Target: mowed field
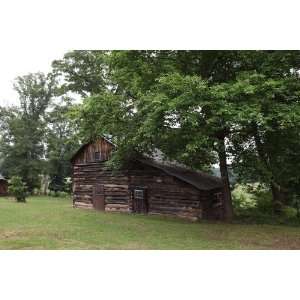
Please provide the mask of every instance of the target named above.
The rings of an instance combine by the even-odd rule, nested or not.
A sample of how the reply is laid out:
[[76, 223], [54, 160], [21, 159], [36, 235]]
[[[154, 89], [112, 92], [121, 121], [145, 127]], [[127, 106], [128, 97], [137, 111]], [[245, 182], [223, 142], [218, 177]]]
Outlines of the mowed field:
[[233, 224], [199, 222], [194, 223], [176, 218], [155, 216], [148, 216], [118, 213], [99, 212], [72, 208], [71, 200], [67, 198], [30, 197], [26, 204], [18, 203], [8, 198], [0, 198], [0, 249], [300, 249], [300, 227], [257, 225]]

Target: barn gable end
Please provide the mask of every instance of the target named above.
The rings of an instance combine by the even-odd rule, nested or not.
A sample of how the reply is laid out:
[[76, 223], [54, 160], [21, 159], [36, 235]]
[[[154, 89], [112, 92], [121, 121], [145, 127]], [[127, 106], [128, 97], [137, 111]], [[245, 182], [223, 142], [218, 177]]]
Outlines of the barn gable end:
[[74, 155], [71, 160], [73, 164], [82, 164], [99, 161], [105, 161], [109, 159], [114, 148], [114, 145], [107, 140], [103, 138], [99, 139], [98, 138], [95, 142], [84, 144]]

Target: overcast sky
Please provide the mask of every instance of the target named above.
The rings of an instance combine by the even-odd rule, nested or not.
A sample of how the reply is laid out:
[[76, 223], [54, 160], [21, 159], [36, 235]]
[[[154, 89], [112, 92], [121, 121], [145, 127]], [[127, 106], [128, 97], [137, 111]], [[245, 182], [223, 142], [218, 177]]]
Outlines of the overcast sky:
[[0, 62], [0, 105], [5, 105], [18, 104], [18, 97], [16, 93], [13, 89], [13, 83], [14, 79], [18, 76], [26, 75], [27, 73], [42, 72], [49, 72], [51, 69], [51, 62], [56, 59], [62, 58], [64, 53], [69, 50], [61, 50], [63, 49], [55, 50], [51, 49], [47, 50], [35, 49], [37, 50], [27, 49], [29, 50], [16, 48], [12, 49], [6, 48], [8, 49], [1, 49]]

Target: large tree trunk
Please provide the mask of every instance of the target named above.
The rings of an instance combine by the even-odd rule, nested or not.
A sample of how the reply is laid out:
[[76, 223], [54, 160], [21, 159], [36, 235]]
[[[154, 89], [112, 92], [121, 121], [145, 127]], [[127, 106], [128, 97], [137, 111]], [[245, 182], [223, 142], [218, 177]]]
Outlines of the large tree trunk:
[[43, 175], [41, 182], [41, 191], [43, 195], [47, 195], [48, 188], [49, 184], [49, 175]]
[[224, 218], [225, 220], [230, 221], [233, 217], [233, 210], [231, 192], [230, 187], [229, 176], [228, 172], [226, 151], [225, 144], [225, 139], [224, 137], [219, 139], [219, 148], [218, 152], [220, 168], [221, 178], [223, 182], [223, 200]]
[[281, 214], [282, 212], [283, 207], [284, 203], [286, 200], [286, 195], [285, 193], [279, 185], [274, 182], [272, 182], [271, 185], [272, 196], [273, 206], [273, 210], [275, 214]]

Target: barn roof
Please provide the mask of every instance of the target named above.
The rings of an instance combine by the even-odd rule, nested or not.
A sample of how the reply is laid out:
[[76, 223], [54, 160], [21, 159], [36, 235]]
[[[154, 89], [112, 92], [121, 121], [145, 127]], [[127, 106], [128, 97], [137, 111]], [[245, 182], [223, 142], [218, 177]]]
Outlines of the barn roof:
[[220, 188], [222, 188], [223, 184], [221, 179], [203, 172], [197, 171], [184, 167], [172, 164], [166, 164], [159, 162], [146, 158], [142, 158], [137, 160], [143, 163], [159, 169], [163, 171], [169, 175], [173, 176], [183, 181], [192, 185], [200, 190], [210, 190]]

